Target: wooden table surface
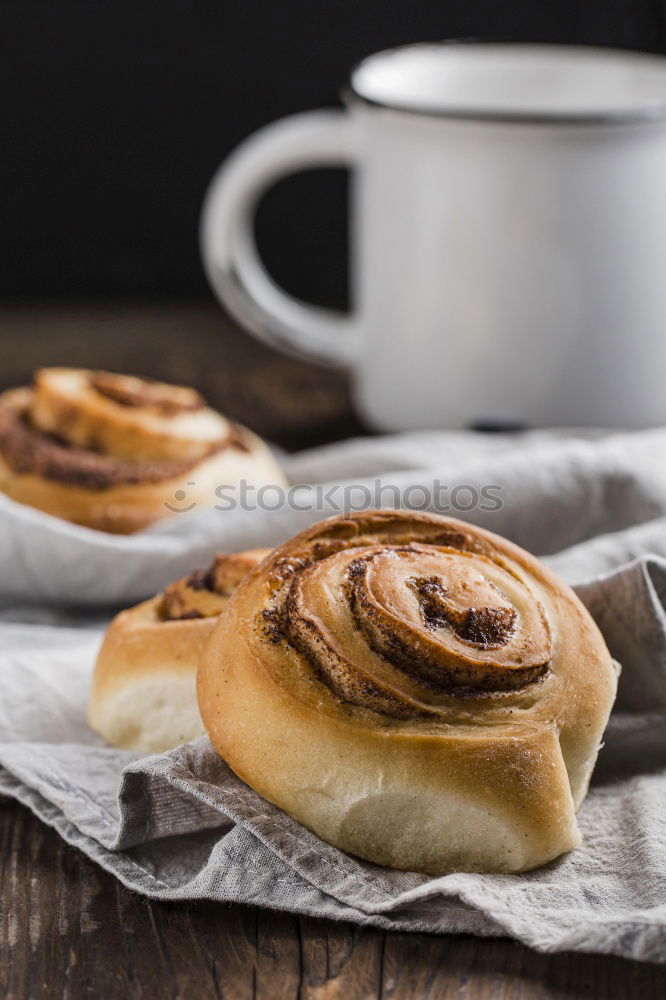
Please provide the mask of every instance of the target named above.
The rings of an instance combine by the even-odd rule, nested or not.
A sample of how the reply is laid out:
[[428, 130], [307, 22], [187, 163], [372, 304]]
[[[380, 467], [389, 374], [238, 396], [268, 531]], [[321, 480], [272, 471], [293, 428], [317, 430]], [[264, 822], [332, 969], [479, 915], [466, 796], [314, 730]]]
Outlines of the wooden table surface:
[[[50, 998], [108, 1000], [222, 997], [231, 1000], [248, 997], [358, 1000], [362, 998], [488, 1000], [577, 997], [648, 1000], [666, 995], [666, 967], [606, 957], [575, 954], [541, 955], [505, 939], [487, 940], [464, 936], [441, 937], [385, 932], [236, 905], [155, 903], [131, 893], [15, 802], [0, 802], [0, 998], [15, 1000]], [[34, 367], [45, 364], [76, 364], [144, 373], [196, 385], [217, 405], [287, 448], [311, 445], [363, 430], [352, 414], [347, 382], [343, 376], [278, 356], [243, 335], [211, 304], [152, 306], [126, 305], [0, 308], [1, 387], [25, 382]]]

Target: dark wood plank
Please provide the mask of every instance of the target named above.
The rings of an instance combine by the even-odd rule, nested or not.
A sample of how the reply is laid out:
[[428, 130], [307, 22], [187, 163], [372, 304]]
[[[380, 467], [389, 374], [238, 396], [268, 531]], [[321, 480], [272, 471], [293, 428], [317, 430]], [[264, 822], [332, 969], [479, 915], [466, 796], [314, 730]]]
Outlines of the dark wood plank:
[[161, 904], [132, 894], [16, 803], [5, 802], [0, 809], [0, 996], [9, 1000], [153, 1000], [215, 998], [234, 1000], [257, 997], [267, 1000], [421, 1000], [554, 1000], [572, 996], [608, 1000], [646, 1000], [666, 995], [666, 968], [608, 957], [571, 954], [544, 956], [509, 941], [394, 933], [233, 905], [211, 903]]
[[302, 950], [302, 980], [300, 996], [309, 1000], [319, 1000], [323, 998], [372, 997], [383, 996], [382, 979], [385, 934], [381, 931], [364, 929], [357, 926], [329, 921], [301, 918], [300, 927]]

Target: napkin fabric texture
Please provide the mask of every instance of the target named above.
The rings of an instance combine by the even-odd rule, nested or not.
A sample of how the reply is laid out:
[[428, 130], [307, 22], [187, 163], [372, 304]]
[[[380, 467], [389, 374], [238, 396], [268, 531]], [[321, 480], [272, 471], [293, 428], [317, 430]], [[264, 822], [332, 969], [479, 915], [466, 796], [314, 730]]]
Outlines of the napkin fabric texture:
[[[305, 453], [284, 460], [292, 483], [309, 485], [298, 490], [298, 509], [209, 511], [180, 516], [136, 537], [116, 538], [70, 525], [0, 498], [0, 792], [18, 799], [126, 885], [149, 896], [166, 900], [209, 899], [235, 901], [398, 930], [511, 936], [541, 951], [588, 951], [666, 962], [666, 430], [604, 435], [567, 433], [494, 436], [436, 433], [358, 440]], [[600, 626], [612, 653], [623, 665], [618, 696], [589, 794], [579, 814], [584, 846], [537, 871], [523, 875], [452, 874], [438, 879], [380, 868], [348, 856], [325, 843], [242, 784], [204, 739], [151, 757], [109, 748], [86, 725], [86, 701], [91, 669], [110, 608], [140, 600], [194, 567], [206, 565], [215, 550], [273, 545], [346, 503], [356, 505], [379, 483], [396, 491], [396, 502], [430, 503], [458, 485], [478, 492], [490, 485], [502, 503], [494, 509], [442, 510], [500, 533], [540, 555], [574, 587]]]

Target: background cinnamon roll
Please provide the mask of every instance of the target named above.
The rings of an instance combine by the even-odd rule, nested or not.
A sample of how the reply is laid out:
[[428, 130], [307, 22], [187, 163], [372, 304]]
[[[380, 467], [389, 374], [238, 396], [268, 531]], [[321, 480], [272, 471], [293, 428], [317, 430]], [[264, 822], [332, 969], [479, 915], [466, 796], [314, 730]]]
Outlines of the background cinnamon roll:
[[198, 674], [199, 706], [212, 743], [242, 779], [330, 843], [373, 862], [436, 874], [454, 871], [520, 872], [545, 863], [580, 843], [575, 813], [584, 797], [616, 690], [616, 671], [600, 632], [574, 593], [535, 558], [498, 536], [458, 521], [432, 515], [385, 511], [330, 519], [300, 534], [272, 554], [240, 587], [224, 610], [204, 650]]
[[243, 479], [257, 488], [269, 484], [282, 485], [286, 481], [268, 448], [256, 435], [209, 408], [195, 390], [130, 376], [84, 370], [51, 368], [36, 372], [33, 387], [11, 390], [0, 395], [0, 490], [15, 500], [81, 525], [115, 533], [130, 533], [177, 513], [216, 505], [216, 488], [236, 485]]
[[257, 549], [230, 554], [218, 553], [208, 570], [198, 570], [168, 586], [163, 593], [117, 615], [108, 628], [95, 665], [89, 700], [90, 726], [114, 746], [148, 752], [159, 752], [196, 738], [204, 732], [196, 702], [195, 677], [201, 651], [218, 616], [241, 581], [271, 550]]

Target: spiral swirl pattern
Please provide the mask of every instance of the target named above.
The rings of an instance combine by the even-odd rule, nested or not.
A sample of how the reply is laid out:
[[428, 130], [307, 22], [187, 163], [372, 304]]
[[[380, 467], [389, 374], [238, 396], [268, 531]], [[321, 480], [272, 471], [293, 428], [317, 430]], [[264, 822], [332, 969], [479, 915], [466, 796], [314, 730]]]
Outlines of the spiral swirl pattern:
[[167, 516], [218, 504], [217, 489], [228, 485], [233, 488], [244, 480], [256, 486], [284, 483], [283, 475], [266, 445], [246, 428], [233, 423], [209, 407], [195, 390], [132, 376], [80, 369], [46, 368], [35, 373], [33, 386], [8, 390], [0, 395], [0, 491], [14, 500], [84, 526], [115, 533], [133, 533]]
[[99, 371], [54, 368], [40, 370], [35, 374], [31, 413], [31, 421], [37, 429], [63, 438], [71, 445], [132, 461], [178, 461], [187, 464], [200, 460], [221, 447], [230, 436], [232, 428], [223, 416], [207, 407], [199, 393], [188, 387], [166, 384], [135, 376]]
[[574, 813], [584, 796], [615, 690], [615, 672], [599, 631], [574, 594], [533, 557], [495, 534], [436, 515], [376, 511], [322, 522], [281, 546], [244, 580], [220, 616], [203, 653], [198, 674], [198, 704], [211, 741], [232, 768], [254, 788], [332, 844], [370, 860], [395, 867], [437, 873], [454, 870], [522, 871], [551, 859], [580, 841]]
[[412, 714], [431, 711], [454, 695], [469, 697], [521, 690], [547, 675], [553, 651], [551, 629], [543, 605], [520, 565], [470, 529], [442, 534], [439, 523], [435, 531], [415, 530], [414, 539], [394, 544], [394, 524], [380, 524], [383, 528], [347, 538], [316, 538], [288, 558], [277, 560], [272, 573], [273, 591], [269, 607], [261, 610], [264, 633], [271, 643], [289, 643], [323, 682], [343, 701], [390, 714]]

